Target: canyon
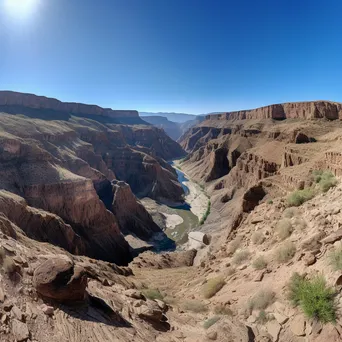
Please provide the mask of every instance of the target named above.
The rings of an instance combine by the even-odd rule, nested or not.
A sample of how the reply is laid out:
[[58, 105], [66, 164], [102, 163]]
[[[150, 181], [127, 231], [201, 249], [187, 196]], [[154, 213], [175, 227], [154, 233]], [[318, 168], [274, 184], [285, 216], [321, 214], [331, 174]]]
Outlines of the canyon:
[[[332, 255], [342, 255], [341, 234], [342, 206], [342, 155], [340, 150], [342, 131], [342, 103], [318, 101], [277, 104], [254, 109], [208, 115], [190, 125], [175, 143], [164, 131], [144, 121], [136, 111], [115, 110], [77, 103], [66, 103], [44, 97], [5, 91], [0, 93], [0, 257], [2, 264], [0, 283], [0, 335], [2, 341], [149, 341], [168, 342], [184, 341], [305, 342], [341, 341], [342, 335], [341, 267], [332, 267]], [[334, 292], [334, 324], [321, 319], [317, 313], [311, 317], [299, 306], [293, 306], [288, 298], [289, 284], [295, 272], [309, 282], [320, 275]], [[190, 210], [194, 218], [177, 220], [180, 210]], [[172, 231], [181, 233], [177, 239]]]

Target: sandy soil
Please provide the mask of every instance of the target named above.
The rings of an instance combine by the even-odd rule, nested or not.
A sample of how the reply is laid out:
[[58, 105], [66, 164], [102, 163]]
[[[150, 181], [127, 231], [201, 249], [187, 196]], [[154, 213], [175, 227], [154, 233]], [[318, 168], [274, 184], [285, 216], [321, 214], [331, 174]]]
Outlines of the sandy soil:
[[164, 215], [166, 219], [166, 227], [170, 229], [173, 229], [178, 225], [184, 222], [183, 218], [176, 214], [172, 214], [162, 213], [162, 215]]
[[199, 220], [202, 218], [206, 211], [208, 206], [208, 202], [209, 200], [207, 196], [206, 196], [200, 186], [195, 183], [191, 181], [187, 181], [182, 183], [187, 186], [189, 189], [189, 193], [186, 197], [186, 202], [190, 204], [191, 208], [190, 207], [191, 212], [199, 218]]

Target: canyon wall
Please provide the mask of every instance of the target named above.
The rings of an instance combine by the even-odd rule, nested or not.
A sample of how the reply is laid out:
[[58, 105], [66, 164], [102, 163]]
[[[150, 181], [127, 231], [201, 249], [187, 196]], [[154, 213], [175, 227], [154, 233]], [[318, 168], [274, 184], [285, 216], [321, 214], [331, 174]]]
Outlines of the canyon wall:
[[43, 96], [39, 96], [32, 94], [27, 94], [10, 91], [0, 91], [0, 106], [19, 106], [36, 109], [45, 109], [72, 114], [83, 115], [94, 115], [105, 116], [113, 118], [127, 117], [134, 118], [139, 117], [138, 111], [133, 110], [113, 110], [109, 108], [103, 108], [96, 105], [91, 105], [79, 103], [62, 102], [56, 99]]
[[312, 101], [310, 102], [301, 102], [278, 104], [271, 105], [250, 110], [235, 111], [213, 115], [207, 115], [205, 120], [237, 120], [260, 119], [273, 119], [280, 120], [292, 118], [303, 119], [312, 119], [325, 118], [330, 120], [341, 119], [342, 117], [342, 103], [337, 103], [325, 101]]

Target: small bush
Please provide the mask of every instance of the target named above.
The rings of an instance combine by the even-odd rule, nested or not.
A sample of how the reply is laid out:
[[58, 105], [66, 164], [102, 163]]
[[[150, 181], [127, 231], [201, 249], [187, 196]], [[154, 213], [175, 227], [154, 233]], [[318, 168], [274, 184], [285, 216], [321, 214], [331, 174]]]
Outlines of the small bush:
[[220, 317], [219, 316], [215, 316], [213, 317], [212, 317], [206, 320], [203, 325], [204, 328], [207, 329], [213, 325], [218, 321], [220, 320]]
[[292, 226], [296, 229], [300, 231], [305, 229], [307, 225], [305, 220], [301, 218], [298, 217], [294, 219], [293, 224]]
[[269, 200], [266, 202], [270, 205], [273, 204], [273, 200]]
[[199, 223], [201, 225], [203, 225], [210, 213], [211, 207], [211, 201], [209, 200], [208, 202], [207, 209]]
[[259, 270], [263, 269], [267, 267], [267, 262], [263, 256], [261, 256], [254, 260], [254, 261], [252, 265], [255, 269]]
[[298, 214], [298, 210], [297, 208], [289, 207], [291, 208], [286, 208], [283, 213], [283, 217], [285, 218], [290, 219]]
[[330, 172], [329, 171], [325, 171], [321, 176], [321, 178], [319, 182], [319, 186], [320, 186], [322, 192], [326, 192], [331, 188], [337, 185], [337, 180], [334, 175]]
[[251, 313], [254, 309], [259, 310], [264, 310], [275, 301], [275, 293], [272, 291], [268, 289], [264, 289], [262, 290], [261, 290], [256, 294], [249, 300], [248, 305], [248, 306]]
[[253, 233], [251, 239], [253, 243], [253, 244], [258, 245], [262, 244], [264, 242], [265, 238], [264, 234], [262, 232], [258, 231], [257, 231]]
[[227, 267], [229, 268], [225, 269], [224, 274], [225, 277], [228, 277], [232, 275], [236, 272], [236, 269], [233, 267]]
[[296, 252], [296, 248], [294, 244], [291, 242], [285, 242], [280, 246], [279, 246], [275, 253], [275, 257], [276, 259], [279, 263], [283, 263], [287, 262], [292, 259]]
[[235, 264], [239, 265], [243, 263], [243, 262], [249, 258], [250, 254], [248, 250], [243, 250], [235, 252], [232, 262]]
[[163, 300], [163, 296], [158, 289], [148, 289], [150, 288], [142, 290], [142, 293], [145, 297], [152, 300], [156, 299]]
[[206, 298], [210, 298], [214, 296], [225, 284], [225, 282], [223, 278], [221, 277], [215, 277], [217, 278], [212, 278], [207, 281], [208, 282], [203, 285], [203, 290], [202, 292], [204, 297]]
[[186, 301], [183, 306], [184, 310], [192, 311], [193, 312], [198, 313], [205, 312], [207, 311], [207, 307], [200, 301], [196, 300], [192, 300], [190, 301]]
[[220, 304], [219, 304], [215, 306], [213, 312], [217, 315], [223, 315], [232, 316], [233, 314], [232, 310], [226, 305]]
[[258, 315], [256, 321], [260, 324], [264, 324], [268, 322], [266, 321], [270, 320], [268, 318], [268, 314], [263, 310], [261, 310]]
[[232, 254], [234, 254], [239, 247], [240, 247], [242, 240], [242, 238], [240, 237], [236, 237], [235, 239], [231, 241], [228, 245], [227, 251], [229, 255]]
[[299, 206], [305, 202], [313, 198], [315, 195], [314, 189], [310, 188], [305, 188], [307, 189], [299, 190], [295, 191], [288, 196], [287, 201], [288, 205], [291, 206]]
[[329, 254], [330, 264], [333, 268], [335, 271], [342, 270], [342, 246], [336, 248]]
[[293, 230], [291, 222], [289, 219], [283, 219], [279, 221], [278, 222], [276, 228], [276, 233], [280, 240], [284, 240], [289, 237], [292, 233]]
[[289, 298], [295, 306], [300, 306], [306, 316], [310, 318], [314, 318], [324, 323], [331, 322], [335, 322], [336, 316], [336, 307], [334, 302], [335, 292], [332, 288], [328, 287], [323, 276], [318, 276], [309, 281], [305, 279], [297, 273], [294, 273], [290, 280], [288, 287], [289, 293]]

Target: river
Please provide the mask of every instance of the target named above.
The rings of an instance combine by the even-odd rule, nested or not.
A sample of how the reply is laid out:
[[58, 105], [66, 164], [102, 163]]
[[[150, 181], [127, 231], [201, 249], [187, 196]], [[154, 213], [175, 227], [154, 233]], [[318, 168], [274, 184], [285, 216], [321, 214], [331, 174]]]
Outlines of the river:
[[184, 174], [183, 170], [180, 170], [179, 161], [175, 161], [170, 163], [176, 171], [178, 180], [182, 186], [185, 194], [185, 202], [183, 205], [175, 207], [170, 207], [174, 215], [178, 215], [184, 221], [173, 227], [168, 228], [164, 231], [168, 237], [175, 241], [177, 245], [184, 244], [187, 240], [187, 233], [192, 230], [198, 227], [200, 219], [201, 219], [205, 212], [207, 207], [208, 199], [201, 187]]

